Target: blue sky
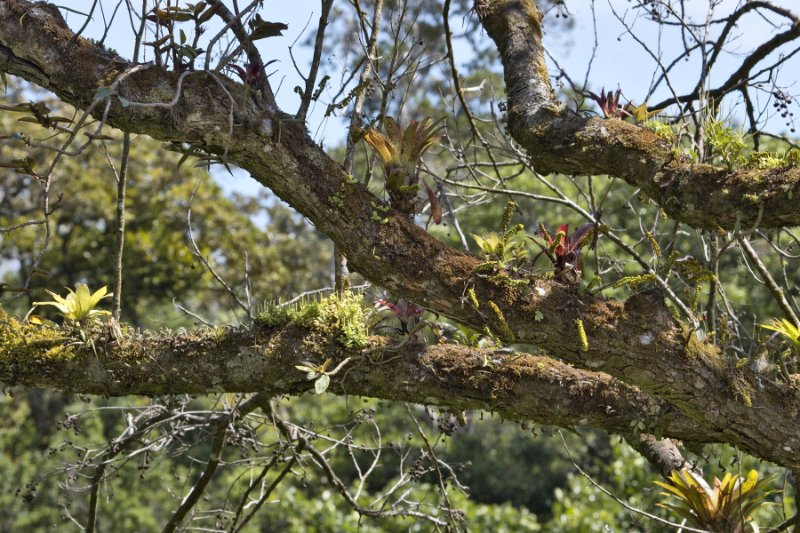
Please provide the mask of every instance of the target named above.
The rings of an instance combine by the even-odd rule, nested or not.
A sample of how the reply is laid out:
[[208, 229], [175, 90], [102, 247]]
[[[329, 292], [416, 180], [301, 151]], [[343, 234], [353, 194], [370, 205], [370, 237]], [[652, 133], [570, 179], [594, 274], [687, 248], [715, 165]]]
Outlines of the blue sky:
[[[582, 81], [588, 66], [592, 67], [588, 78], [593, 90], [621, 88], [624, 96], [638, 104], [642, 102], [654, 77], [659, 71], [655, 61], [626, 30], [620, 18], [628, 24], [633, 33], [667, 64], [684, 49], [681, 37], [674, 29], [658, 27], [631, 7], [633, 3], [626, 0], [568, 0], [566, 4], [575, 25], [574, 31], [560, 33], [545, 26], [545, 43], [559, 64], [578, 81]], [[287, 23], [289, 27], [284, 36], [262, 40], [259, 45], [265, 59], [278, 59], [272, 79], [280, 105], [289, 112], [296, 109], [299, 99], [292, 89], [301, 82], [289, 54], [289, 46], [296, 41], [293, 50], [295, 61], [300, 68], [307, 68], [312, 52], [301, 44], [310, 33], [315, 31], [319, 12], [319, 2], [310, 0], [300, 0], [284, 3], [267, 0], [262, 13], [265, 19]], [[749, 51], [770, 37], [775, 30], [760, 15], [747, 15], [733, 34], [733, 40], [728, 51], [722, 54], [710, 82], [711, 88], [727, 77]], [[325, 105], [318, 105], [309, 115], [309, 129], [318, 140], [329, 146], [343, 141], [345, 129], [342, 121], [322, 119]], [[705, 21], [710, 3], [716, 4], [717, 16], [727, 13], [733, 7], [744, 2], [737, 0], [688, 0], [686, 4], [685, 18], [700, 22]], [[675, 90], [682, 94], [693, 89], [700, 67], [699, 54], [695, 54], [687, 61], [681, 62], [671, 77]], [[118, 16], [106, 43], [127, 57], [131, 55], [130, 23], [125, 16]], [[227, 191], [253, 192], [258, 186], [241, 171], [232, 178], [226, 174], [217, 177]], [[800, 60], [794, 57], [783, 68], [783, 82], [794, 83], [794, 73], [800, 72]], [[98, 9], [86, 34], [97, 37], [102, 31], [103, 14]], [[457, 60], [462, 64], [470, 59], [469, 47], [462, 43], [456, 43]], [[769, 129], [776, 134], [788, 130], [781, 119], [768, 121]], [[652, 104], [670, 95], [670, 91], [664, 85], [648, 102]], [[118, 0], [102, 0], [105, 16], [109, 16]], [[74, 28], [83, 22], [83, 17], [66, 13], [68, 21]], [[463, 22], [459, 17], [452, 17], [451, 24], [455, 33], [461, 31]], [[725, 111], [735, 114], [740, 111], [733, 100], [723, 106]], [[790, 8], [800, 9], [800, 2], [789, 0], [775, 2]], [[770, 112], [765, 93], [758, 96], [760, 107]], [[63, 4], [78, 9], [89, 5], [88, 1], [72, 2]], [[216, 30], [210, 29], [206, 35], [212, 35]], [[595, 49], [595, 27], [598, 35]]]

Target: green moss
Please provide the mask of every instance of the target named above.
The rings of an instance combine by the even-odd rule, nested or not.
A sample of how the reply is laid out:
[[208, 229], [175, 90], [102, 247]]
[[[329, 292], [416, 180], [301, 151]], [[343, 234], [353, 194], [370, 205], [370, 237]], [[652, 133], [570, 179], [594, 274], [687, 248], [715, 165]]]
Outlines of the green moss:
[[755, 194], [750, 193], [742, 195], [742, 198], [751, 202], [755, 203], [759, 203], [759, 196]]
[[530, 279], [512, 278], [505, 272], [500, 272], [500, 273], [487, 277], [488, 281], [499, 286], [506, 286], [511, 288], [520, 289], [526, 288], [530, 283]]
[[467, 292], [469, 299], [470, 302], [476, 310], [479, 309], [480, 306], [474, 287], [470, 287]]
[[337, 191], [337, 193], [328, 197], [329, 203], [335, 207], [339, 207], [337, 208], [342, 209], [344, 208], [344, 203], [343, 199], [339, 193]]
[[740, 388], [737, 392], [742, 399], [742, 401], [745, 407], [752, 408], [752, 398], [749, 390], [745, 388]]
[[589, 351], [589, 345], [587, 337], [585, 330], [584, 325], [581, 319], [576, 319], [576, 323], [578, 334], [578, 338], [580, 342], [581, 350], [585, 352]]
[[771, 152], [766, 152], [759, 151], [750, 153], [747, 157], [745, 165], [746, 168], [755, 169], [770, 169], [784, 166], [786, 164], [784, 160], [780, 158], [775, 154]]
[[792, 167], [800, 165], [800, 149], [794, 148], [788, 150], [784, 155], [784, 160], [787, 165]]
[[497, 319], [497, 328], [500, 334], [506, 339], [512, 341], [516, 339], [508, 324], [502, 312], [499, 307], [495, 302], [490, 300], [488, 303], [488, 305], [494, 313]]
[[626, 276], [616, 281], [609, 286], [610, 289], [618, 288], [622, 286], [627, 286], [633, 288], [637, 287], [646, 283], [653, 282], [657, 279], [656, 273], [649, 273], [640, 275]]
[[22, 323], [6, 314], [0, 307], [0, 359], [13, 360], [16, 367], [24, 373], [26, 364], [38, 363], [45, 358], [64, 360], [72, 359], [76, 353], [72, 346], [66, 346], [73, 339], [59, 328]]
[[661, 121], [653, 119], [654, 120], [649, 120], [644, 123], [643, 127], [651, 131], [660, 137], [670, 142], [675, 142], [675, 134], [670, 125]]
[[369, 343], [369, 332], [372, 318], [370, 311], [363, 306], [361, 294], [348, 292], [340, 296], [334, 294], [316, 301], [308, 301], [282, 306], [272, 303], [267, 303], [262, 311], [257, 314], [256, 323], [270, 328], [293, 324], [303, 327], [311, 328], [338, 333], [337, 340], [344, 346], [348, 348], [365, 348]]
[[280, 306], [273, 302], [267, 302], [262, 311], [258, 312], [255, 319], [257, 323], [270, 328], [282, 326], [287, 324], [293, 320], [297, 311], [296, 307], [288, 306]]

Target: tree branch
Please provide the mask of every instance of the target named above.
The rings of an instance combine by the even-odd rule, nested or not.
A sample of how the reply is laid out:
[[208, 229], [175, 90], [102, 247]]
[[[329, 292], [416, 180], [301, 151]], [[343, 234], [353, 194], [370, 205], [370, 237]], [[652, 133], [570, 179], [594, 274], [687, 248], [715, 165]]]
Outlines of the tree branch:
[[[745, 368], [735, 369], [717, 347], [697, 341], [692, 328], [673, 319], [659, 292], [649, 291], [623, 302], [605, 301], [550, 280], [531, 278], [508, 284], [480, 275], [478, 258], [442, 244], [356, 183], [310, 139], [303, 125], [251, 98], [232, 98], [232, 94], [248, 94], [248, 88], [213, 74], [199, 72], [171, 73], [157, 67], [137, 67], [72, 33], [55, 10], [21, 0], [0, 0], [0, 69], [50, 89], [67, 102], [85, 109], [94, 106], [98, 87], [114, 87], [105, 105], [93, 107], [113, 126], [168, 141], [188, 142], [237, 164], [311, 220], [339, 246], [353, 267], [374, 283], [434, 311], [482, 329], [486, 325], [506, 340], [533, 344], [583, 369], [601, 370], [628, 384], [609, 380], [629, 393], [642, 394], [635, 415], [629, 412], [625, 422], [645, 420], [645, 431], [690, 440], [727, 442], [784, 465], [798, 466], [800, 405], [795, 384], [765, 382]], [[650, 193], [675, 218], [700, 227], [752, 225], [763, 211], [762, 227], [800, 223], [800, 205], [787, 197], [790, 190], [799, 198], [800, 169], [730, 172], [685, 162], [651, 133], [619, 120], [584, 119], [554, 102], [541, 53], [541, 34], [534, 4], [521, 0], [494, 0], [477, 6], [489, 33], [497, 43], [506, 68], [510, 130], [528, 149], [539, 169], [619, 175]], [[303, 334], [289, 331], [268, 338], [287, 351], [265, 353], [257, 332], [232, 332], [233, 345], [209, 335], [136, 338], [118, 348], [110, 342], [104, 358], [41, 358], [53, 344], [46, 342], [31, 354], [24, 344], [0, 349], [0, 374], [7, 383], [81, 389], [85, 393], [116, 394], [263, 390], [291, 394], [306, 391], [312, 385], [292, 370], [301, 349], [315, 350], [321, 361], [340, 351], [329, 344], [318, 347]], [[448, 346], [423, 348], [407, 345], [389, 374], [384, 367], [363, 363], [336, 377], [337, 392], [500, 411], [509, 417], [565, 424], [585, 420], [615, 432], [626, 427], [593, 401], [558, 404], [572, 378], [577, 389], [596, 375], [557, 363], [565, 378], [546, 387], [537, 376], [538, 366], [501, 365], [488, 371], [483, 363], [494, 355]], [[680, 421], [665, 413], [641, 416], [645, 400], [681, 411]], [[554, 369], [554, 360], [522, 359]], [[586, 343], [578, 341], [577, 320], [585, 327]], [[290, 357], [287, 365], [276, 364], [272, 355]], [[602, 399], [619, 413], [627, 412], [628, 404], [615, 406]], [[14, 329], [14, 322], [0, 318], [0, 327]], [[473, 288], [478, 306], [464, 295]], [[759, 195], [757, 203], [745, 199], [750, 192]], [[758, 185], [747, 177], [766, 176]], [[395, 355], [384, 345], [385, 359]], [[565, 409], [569, 417], [552, 415]], [[505, 392], [510, 378], [513, 394]]]
[[[768, 170], [729, 170], [702, 164], [693, 164], [686, 157], [674, 152], [670, 143], [647, 130], [619, 119], [585, 118], [556, 101], [551, 88], [544, 59], [540, 18], [533, 0], [477, 0], [476, 9], [485, 28], [497, 45], [503, 63], [508, 101], [508, 128], [512, 135], [527, 151], [537, 171], [571, 174], [616, 176], [641, 189], [657, 203], [673, 218], [697, 228], [711, 230], [753, 226], [759, 218], [759, 209], [765, 210], [759, 224], [765, 228], [800, 225], [800, 204], [796, 200], [800, 187], [800, 167], [787, 167]], [[800, 26], [788, 36], [781, 34], [783, 40], [800, 36]]]
[[[288, 326], [273, 329], [212, 329], [183, 334], [133, 335], [119, 341], [96, 339], [93, 347], [77, 345], [60, 331], [20, 324], [14, 319], [0, 315], [0, 380], [7, 385], [48, 388], [109, 396], [212, 393], [217, 392], [262, 392], [262, 396], [297, 395], [313, 389], [313, 382], [294, 367], [308, 360], [321, 362], [331, 357], [333, 368], [349, 356], [351, 363], [331, 377], [329, 392], [443, 406], [456, 410], [478, 409], [499, 413], [503, 418], [564, 426], [588, 425], [627, 435], [634, 426], [640, 431], [698, 443], [726, 442], [785, 465], [800, 465], [797, 454], [786, 450], [800, 432], [795, 411], [787, 408], [782, 397], [758, 407], [758, 428], [750, 427], [750, 410], [739, 403], [741, 419], [730, 419], [730, 392], [723, 381], [701, 389], [706, 411], [698, 413], [680, 409], [684, 401], [666, 401], [600, 372], [579, 369], [549, 357], [507, 353], [447, 344], [429, 346], [372, 336], [370, 346], [363, 350], [343, 349], [336, 332]], [[758, 441], [751, 434], [759, 430]], [[773, 429], [783, 423], [781, 432]]]

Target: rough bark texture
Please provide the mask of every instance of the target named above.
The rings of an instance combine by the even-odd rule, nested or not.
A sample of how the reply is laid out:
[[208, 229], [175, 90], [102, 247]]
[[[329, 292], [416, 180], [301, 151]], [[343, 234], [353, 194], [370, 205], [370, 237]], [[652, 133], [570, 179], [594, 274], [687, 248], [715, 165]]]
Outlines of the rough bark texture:
[[[50, 89], [67, 102], [107, 118], [108, 123], [126, 131], [144, 133], [161, 140], [194, 142], [242, 167], [330, 236], [355, 269], [373, 282], [435, 311], [479, 328], [486, 324], [505, 340], [533, 344], [584, 371], [547, 359], [524, 358], [522, 363], [484, 367], [478, 363], [496, 356], [451, 346], [404, 348], [391, 368], [363, 363], [355, 366], [334, 385], [334, 391], [411, 401], [496, 410], [510, 417], [562, 424], [589, 423], [617, 432], [633, 419], [646, 421], [647, 430], [698, 442], [728, 442], [759, 456], [795, 469], [800, 467], [800, 409], [796, 385], [765, 382], [746, 369], [734, 369], [717, 348], [696, 341], [692, 329], [673, 318], [658, 292], [644, 292], [624, 302], [600, 300], [549, 280], [531, 279], [523, 290], [476, 274], [479, 259], [441, 244], [361, 186], [349, 182], [342, 168], [313, 143], [302, 125], [262, 103], [243, 86], [224, 78], [200, 72], [177, 74], [152, 66], [137, 66], [71, 33], [55, 8], [20, 0], [0, 0], [0, 69]], [[686, 163], [651, 133], [618, 120], [585, 119], [554, 103], [542, 57], [541, 34], [534, 4], [521, 0], [494, 0], [477, 6], [486, 28], [498, 46], [506, 69], [510, 131], [528, 149], [538, 170], [619, 176], [642, 188], [674, 218], [700, 228], [732, 227], [736, 224], [773, 227], [800, 223], [800, 207], [786, 193], [800, 199], [800, 169], [731, 172]], [[199, 337], [136, 338], [108, 348], [108, 355], [64, 360], [51, 356], [55, 343], [26, 344], [2, 353], [1, 374], [6, 383], [76, 389], [107, 394], [262, 390], [298, 394], [311, 386], [292, 370], [298, 343], [326, 358], [342, 351], [323, 339], [296, 330], [269, 334], [269, 343], [253, 339], [261, 333], [235, 333], [221, 345]], [[95, 103], [97, 89], [112, 85], [115, 94]], [[588, 348], [578, 338], [577, 320], [587, 332]], [[477, 308], [464, 297], [471, 286], [480, 304]], [[121, 107], [117, 94], [131, 103]]]
[[545, 64], [539, 15], [532, 0], [478, 0], [476, 7], [485, 28], [496, 44], [503, 63], [508, 101], [508, 127], [513, 136], [527, 150], [537, 171], [585, 175], [609, 175], [618, 177], [641, 189], [674, 219], [702, 229], [733, 229], [739, 222], [744, 229], [757, 225], [764, 228], [800, 225], [800, 204], [797, 200], [800, 189], [800, 166], [766, 170], [730, 170], [692, 163], [685, 157], [673, 151], [670, 143], [644, 128], [616, 119], [588, 118], [568, 109], [554, 99]]
[[[344, 348], [334, 331], [288, 325], [275, 328], [208, 329], [182, 334], [152, 334], [131, 336], [120, 341], [105, 340], [98, 330], [94, 346], [72, 344], [57, 330], [22, 324], [0, 312], [0, 380], [5, 383], [111, 396], [130, 395], [199, 394], [213, 392], [268, 393], [272, 395], [299, 394], [313, 390], [314, 384], [295, 365], [332, 358], [329, 371], [348, 360], [332, 377], [328, 392], [374, 397], [443, 406], [457, 410], [483, 409], [513, 420], [530, 420], [564, 426], [596, 426], [612, 432], [628, 432], [633, 421], [645, 423], [645, 431], [670, 434], [689, 441], [704, 442], [710, 435], [666, 402], [600, 372], [581, 370], [552, 358], [446, 344], [434, 346], [383, 337], [372, 337], [369, 347], [361, 350]], [[713, 440], [726, 438], [721, 432]]]

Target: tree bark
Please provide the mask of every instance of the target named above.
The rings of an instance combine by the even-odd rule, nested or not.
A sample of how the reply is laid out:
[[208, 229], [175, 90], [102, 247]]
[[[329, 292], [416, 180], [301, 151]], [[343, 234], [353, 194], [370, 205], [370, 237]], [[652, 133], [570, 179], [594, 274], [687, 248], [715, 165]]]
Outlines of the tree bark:
[[[549, 359], [523, 358], [526, 366], [477, 364], [495, 358], [494, 354], [450, 346], [400, 348], [396, 367], [361, 363], [332, 385], [334, 391], [466, 408], [483, 408], [543, 423], [574, 424], [584, 420], [616, 432], [634, 420], [644, 420], [646, 431], [699, 442], [726, 442], [790, 468], [800, 467], [800, 407], [796, 383], [771, 383], [745, 369], [735, 369], [715, 346], [697, 341], [692, 328], [672, 317], [658, 292], [644, 292], [624, 302], [604, 300], [547, 279], [529, 278], [525, 287], [480, 275], [478, 258], [442, 244], [355, 182], [310, 139], [304, 127], [241, 85], [214, 73], [169, 72], [152, 65], [136, 65], [72, 33], [54, 7], [17, 0], [0, 0], [0, 69], [51, 90], [65, 101], [127, 132], [145, 133], [163, 141], [188, 142], [240, 166], [303, 214], [336, 243], [354, 268], [369, 280], [429, 309], [481, 329], [486, 325], [506, 341], [533, 344], [583, 371]], [[498, 46], [506, 71], [510, 131], [529, 151], [538, 170], [619, 176], [645, 191], [674, 218], [698, 228], [776, 227], [800, 223], [800, 185], [800, 170], [728, 171], [686, 162], [650, 132], [622, 121], [584, 118], [554, 102], [542, 56], [541, 31], [534, 3], [523, 0], [490, 0], [477, 6], [485, 27]], [[119, 348], [110, 343], [101, 357], [48, 358], [54, 344], [7, 344], [1, 355], [5, 383], [107, 394], [268, 390], [278, 393], [301, 393], [311, 386], [292, 366], [298, 362], [279, 333], [270, 333], [266, 344], [253, 332], [237, 332], [223, 349], [203, 335], [126, 339]], [[338, 357], [342, 352], [327, 341], [295, 331], [282, 333], [322, 358]], [[546, 388], [537, 371], [538, 365], [559, 369]], [[612, 383], [630, 403], [614, 403], [604, 397]], [[570, 416], [547, 414], [565, 401]], [[110, 88], [104, 98], [95, 98], [100, 87]], [[0, 327], [14, 329], [13, 321], [5, 319]], [[477, 307], [465, 294], [474, 289]], [[580, 340], [578, 323], [586, 334], [586, 344]], [[630, 413], [621, 421], [613, 413]], [[590, 396], [581, 396], [584, 381]]]

